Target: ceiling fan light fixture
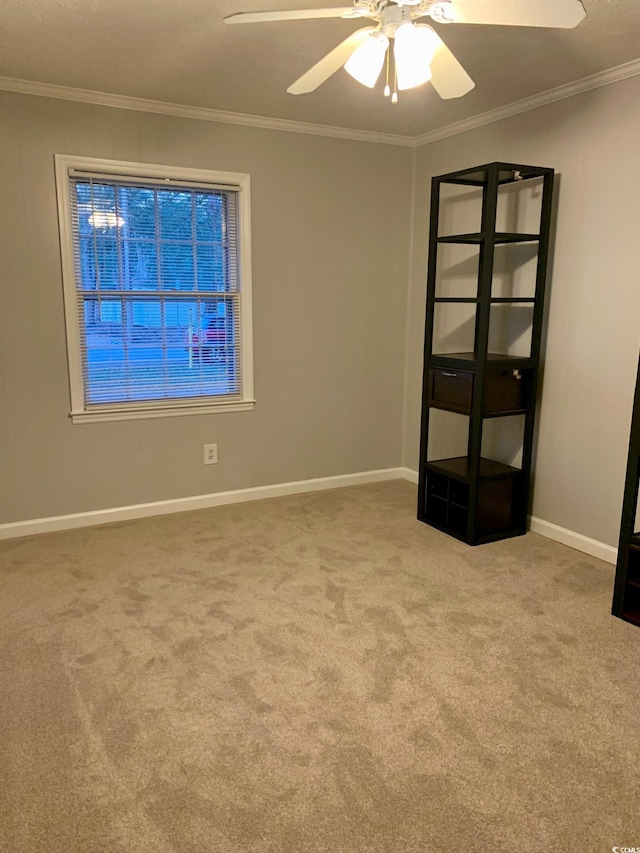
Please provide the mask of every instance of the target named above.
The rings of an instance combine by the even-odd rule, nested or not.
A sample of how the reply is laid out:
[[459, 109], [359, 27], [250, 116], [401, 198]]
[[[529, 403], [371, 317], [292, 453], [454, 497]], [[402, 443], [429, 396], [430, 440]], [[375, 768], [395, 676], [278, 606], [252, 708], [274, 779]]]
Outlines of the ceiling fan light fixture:
[[425, 25], [417, 26], [408, 22], [398, 27], [395, 34], [395, 40], [394, 53], [398, 90], [405, 90], [419, 86], [431, 79], [432, 75], [430, 66], [437, 46], [437, 37], [431, 27]]
[[354, 52], [344, 65], [345, 70], [355, 79], [368, 88], [373, 88], [378, 80], [389, 44], [388, 38], [380, 32], [375, 32], [370, 35]]
[[456, 22], [455, 11], [451, 0], [440, 0], [429, 9], [429, 14], [434, 21], [444, 24]]

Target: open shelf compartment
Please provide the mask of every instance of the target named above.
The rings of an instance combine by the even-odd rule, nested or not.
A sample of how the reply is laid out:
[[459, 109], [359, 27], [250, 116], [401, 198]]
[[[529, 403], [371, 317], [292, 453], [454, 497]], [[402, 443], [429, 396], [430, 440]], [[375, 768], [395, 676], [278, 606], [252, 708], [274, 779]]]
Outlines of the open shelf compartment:
[[504, 535], [514, 535], [517, 522], [516, 508], [519, 500], [520, 470], [488, 459], [481, 459], [481, 474], [476, 489], [474, 507], [469, 471], [469, 460], [467, 456], [430, 462], [426, 466], [426, 485], [424, 521], [470, 544], [476, 544], [484, 538], [500, 538]]

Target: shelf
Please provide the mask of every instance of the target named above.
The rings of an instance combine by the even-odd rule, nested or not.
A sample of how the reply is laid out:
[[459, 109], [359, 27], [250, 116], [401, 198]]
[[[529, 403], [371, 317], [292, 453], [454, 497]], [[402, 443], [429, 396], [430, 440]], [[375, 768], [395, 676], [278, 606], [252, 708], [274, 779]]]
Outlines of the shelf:
[[[471, 371], [479, 363], [474, 352], [457, 352], [455, 353], [432, 353], [429, 359], [429, 364], [434, 366], [453, 367], [458, 366]], [[517, 356], [495, 353], [486, 353], [486, 364], [491, 369], [522, 369], [535, 366], [533, 360], [529, 357]]]
[[[465, 185], [482, 187], [487, 184], [488, 170], [498, 168], [498, 181], [499, 185], [525, 181], [531, 179], [543, 177], [553, 171], [550, 169], [524, 166], [499, 162], [495, 162], [464, 171], [459, 171], [440, 176], [440, 181], [444, 183]], [[514, 177], [518, 171], [520, 178]]]
[[620, 549], [620, 571], [624, 576], [625, 585], [640, 588], [640, 548], [630, 544], [625, 555], [623, 546]]
[[[527, 298], [513, 297], [495, 297], [490, 299], [490, 304], [535, 304], [535, 298], [525, 297]], [[436, 303], [479, 303], [481, 300], [477, 297], [435, 297], [433, 301]]]
[[521, 415], [526, 415], [528, 409], [524, 408], [518, 409], [507, 409], [497, 412], [483, 413], [483, 418], [488, 419], [493, 419], [503, 417], [511, 417]]
[[499, 244], [531, 242], [538, 241], [541, 235], [537, 234], [524, 233], [496, 232], [488, 237], [482, 233], [473, 233], [441, 236], [437, 238], [437, 243], [462, 244], [479, 244], [486, 240]]
[[640, 531], [634, 530], [639, 507], [638, 502], [640, 466], [640, 362], [639, 360], [635, 389], [627, 461], [618, 550], [612, 608], [613, 615], [636, 626], [640, 626]]
[[[526, 533], [546, 272], [552, 209], [554, 169], [496, 162], [433, 177], [428, 255], [426, 325], [418, 500], [418, 519], [472, 546]], [[520, 243], [522, 249], [500, 251], [500, 269], [490, 261], [495, 246]], [[481, 456], [483, 445], [488, 456], [511, 460], [517, 447], [519, 468]], [[532, 266], [521, 279], [517, 271], [537, 255], [534, 284]], [[429, 447], [434, 454], [451, 453], [466, 454], [450, 458], [429, 460]], [[450, 426], [456, 425], [451, 447], [442, 447]], [[640, 601], [626, 599], [625, 606], [631, 610], [640, 609]], [[437, 352], [448, 344], [466, 351]], [[455, 422], [442, 411], [466, 418]], [[452, 252], [447, 246], [469, 246]], [[459, 189], [446, 188], [446, 184], [461, 185]], [[509, 355], [509, 349], [526, 355]], [[460, 234], [466, 227], [477, 230]]]
[[[426, 463], [427, 470], [460, 480], [466, 483], [470, 483], [469, 470], [469, 457], [464, 456], [447, 459], [435, 460]], [[521, 469], [515, 468], [496, 461], [480, 457], [480, 480], [496, 479], [506, 477], [513, 477], [521, 473]]]
[[480, 299], [472, 297], [435, 297], [433, 301], [436, 303], [478, 303]]
[[490, 299], [490, 303], [495, 304], [516, 304], [525, 303], [534, 304], [536, 300], [531, 297], [524, 298], [516, 297], [494, 297]]
[[[419, 519], [470, 544], [475, 544], [525, 533], [526, 525], [518, 528], [516, 508], [522, 500], [522, 494], [519, 487], [522, 481], [514, 476], [481, 477], [478, 481], [475, 498], [471, 493], [471, 484], [456, 477], [456, 463], [460, 461], [465, 465], [466, 459], [460, 460], [441, 460], [433, 464], [428, 462], [424, 484], [424, 501], [419, 509]], [[483, 460], [486, 467], [516, 472], [516, 470], [488, 460]], [[470, 508], [473, 502], [475, 511]]]

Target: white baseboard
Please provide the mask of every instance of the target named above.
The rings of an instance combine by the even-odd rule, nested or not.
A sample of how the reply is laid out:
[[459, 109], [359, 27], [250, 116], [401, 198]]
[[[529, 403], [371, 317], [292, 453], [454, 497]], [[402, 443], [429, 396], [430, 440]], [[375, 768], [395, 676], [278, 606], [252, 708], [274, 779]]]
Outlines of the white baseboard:
[[86, 512], [0, 524], [0, 540], [71, 529], [154, 516], [289, 495], [403, 478], [407, 469], [398, 468], [376, 470], [237, 490]]
[[[418, 472], [404, 467], [399, 467], [243, 489], [107, 509], [0, 524], [0, 540], [128, 520], [290, 495], [403, 478], [414, 484], [418, 484]], [[593, 539], [532, 516], [529, 530], [607, 562], [615, 564], [617, 556], [617, 549]]]
[[617, 548], [614, 547], [541, 519], [530, 516], [530, 530], [548, 538], [612, 564], [616, 564], [617, 556]]

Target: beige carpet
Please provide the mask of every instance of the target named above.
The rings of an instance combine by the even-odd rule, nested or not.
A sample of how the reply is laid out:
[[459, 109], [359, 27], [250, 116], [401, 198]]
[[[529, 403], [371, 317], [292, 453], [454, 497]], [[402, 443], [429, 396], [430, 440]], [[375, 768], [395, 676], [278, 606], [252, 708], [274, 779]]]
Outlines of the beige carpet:
[[410, 852], [475, 853], [608, 853], [613, 846], [640, 846], [640, 630], [609, 615], [614, 568], [534, 534], [473, 549], [415, 521], [415, 488], [404, 482], [391, 482], [0, 542], [0, 850], [12, 853], [308, 853]]

